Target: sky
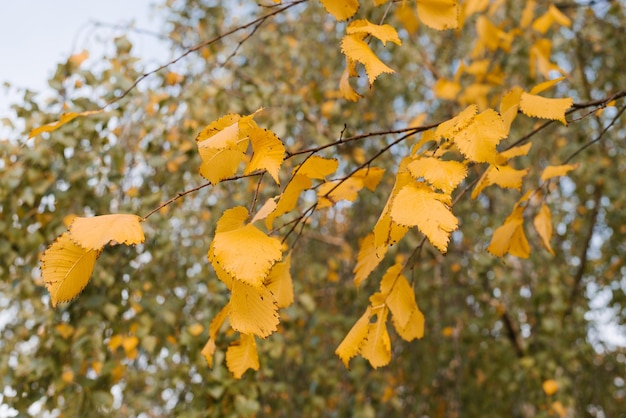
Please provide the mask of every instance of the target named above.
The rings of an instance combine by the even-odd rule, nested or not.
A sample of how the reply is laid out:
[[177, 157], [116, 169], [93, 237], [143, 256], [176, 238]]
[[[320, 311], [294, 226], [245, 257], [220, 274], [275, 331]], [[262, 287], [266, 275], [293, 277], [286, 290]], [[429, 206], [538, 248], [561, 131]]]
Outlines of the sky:
[[[68, 56], [86, 49], [93, 51], [92, 56], [98, 56], [98, 51], [104, 51], [99, 40], [112, 38], [123, 32], [109, 27], [97, 27], [89, 23], [95, 21], [111, 25], [127, 26], [132, 24], [137, 28], [155, 31], [159, 31], [159, 25], [153, 5], [162, 2], [158, 0], [110, 0], [104, 1], [82, 0], [22, 0], [2, 2], [2, 10], [0, 14], [0, 86], [7, 82], [14, 86], [39, 91], [46, 89], [48, 78], [54, 73], [57, 63], [66, 60]], [[129, 35], [134, 45], [134, 52], [152, 61], [158, 57], [158, 41], [152, 37], [135, 33]], [[20, 99], [13, 89], [0, 88], [0, 119], [10, 115], [9, 103]]]

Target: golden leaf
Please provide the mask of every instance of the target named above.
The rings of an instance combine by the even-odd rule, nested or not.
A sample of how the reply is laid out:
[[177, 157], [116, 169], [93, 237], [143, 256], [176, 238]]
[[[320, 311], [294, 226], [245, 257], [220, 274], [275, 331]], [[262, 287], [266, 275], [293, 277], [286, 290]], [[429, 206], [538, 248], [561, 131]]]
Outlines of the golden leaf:
[[497, 185], [503, 188], [511, 188], [519, 191], [521, 189], [523, 178], [528, 174], [529, 169], [518, 170], [508, 165], [504, 165], [502, 166], [490, 166], [483, 175], [472, 192], [471, 197], [473, 200], [481, 193], [483, 189], [491, 185]]
[[495, 230], [490, 244], [487, 249], [492, 254], [499, 257], [503, 257], [507, 253], [522, 258], [528, 258], [530, 252], [530, 248], [523, 229], [523, 207], [516, 206], [510, 216], [505, 220], [504, 224]]
[[52, 244], [48, 248], [44, 253], [42, 257], [42, 279], [47, 289], [50, 293], [52, 306], [69, 301], [74, 298], [84, 289], [88, 282], [95, 266], [95, 262], [100, 253], [100, 250], [89, 250], [75, 244], [71, 239], [68, 233], [64, 233]]
[[454, 142], [464, 156], [470, 160], [476, 162], [484, 162], [495, 163], [497, 154], [496, 148], [500, 141], [506, 137], [508, 132], [504, 123], [499, 114], [492, 109], [488, 109], [473, 118], [469, 124], [452, 136]]
[[340, 80], [339, 88], [343, 98], [350, 101], [357, 102], [362, 96], [356, 92], [350, 84], [350, 77], [356, 76], [356, 62], [346, 57], [346, 67], [342, 73]]
[[369, 275], [381, 262], [387, 250], [387, 246], [382, 247], [378, 252], [375, 243], [375, 238], [374, 233], [370, 233], [362, 240], [357, 257], [357, 263], [353, 271], [355, 273], [354, 282], [358, 288], [361, 284]]
[[264, 285], [257, 288], [251, 286], [239, 280], [233, 280], [232, 292], [230, 301], [228, 305], [228, 315], [232, 328], [242, 333], [254, 334], [263, 338], [267, 337], [275, 331], [279, 322], [276, 303], [270, 291]]
[[350, 359], [356, 356], [360, 352], [361, 348], [364, 343], [369, 331], [369, 322], [372, 315], [371, 307], [368, 306], [366, 311], [357, 321], [342, 341], [335, 351], [335, 353], [342, 361], [347, 369], [348, 368]]
[[285, 147], [278, 137], [273, 132], [256, 127], [249, 130], [249, 136], [252, 146], [254, 152], [251, 160], [245, 170], [243, 174], [249, 174], [257, 170], [265, 169], [272, 177], [277, 184], [279, 184], [278, 172], [283, 161], [285, 151]]
[[100, 113], [104, 110], [100, 109], [101, 110], [95, 110], [80, 112], [70, 112], [62, 114], [60, 118], [57, 122], [52, 123], [36, 128], [32, 129], [29, 134], [29, 139], [38, 135], [45, 132], [51, 132], [70, 122], [76, 118], [82, 116], [86, 116]]
[[553, 5], [550, 5], [547, 11], [541, 16], [534, 21], [532, 27], [540, 33], [545, 34], [547, 31], [555, 22], [562, 26], [569, 27], [571, 26], [571, 20], [566, 16], [557, 8]]
[[477, 19], [476, 26], [479, 38], [489, 50], [494, 51], [499, 48], [506, 52], [510, 51], [512, 42], [514, 38], [513, 33], [507, 33], [503, 31], [490, 22], [488, 18], [482, 15]]
[[257, 350], [255, 336], [242, 333], [239, 340], [232, 342], [228, 348], [226, 354], [226, 362], [228, 370], [231, 371], [236, 379], [240, 379], [248, 369], [258, 370], [260, 368]]
[[366, 42], [361, 39], [363, 35], [357, 34], [344, 36], [341, 43], [341, 50], [347, 57], [364, 65], [370, 85], [374, 83], [375, 79], [382, 73], [394, 73], [395, 71], [383, 63], [374, 53]]
[[540, 96], [528, 94], [524, 92], [521, 96], [520, 103], [520, 110], [528, 116], [560, 121], [562, 124], [567, 125], [567, 122], [565, 118], [565, 113], [572, 105], [574, 101], [570, 98], [545, 98]]
[[[233, 278], [247, 283], [255, 287], [261, 287], [273, 264], [282, 257], [282, 245], [278, 239], [268, 236], [251, 224], [226, 231], [216, 231], [214, 239], [211, 245], [213, 251], [212, 258], [212, 265], [217, 264]], [[235, 213], [232, 208], [225, 212], [223, 216], [228, 216], [229, 221], [237, 221], [247, 217], [247, 209], [243, 212], [240, 206]]]
[[289, 253], [282, 262], [276, 263], [273, 267], [265, 282], [267, 289], [271, 292], [275, 299], [278, 308], [285, 308], [291, 305], [294, 299], [293, 282], [290, 272], [291, 264], [291, 253]]
[[533, 220], [533, 224], [537, 232], [541, 239], [544, 246], [552, 256], [556, 255], [551, 247], [550, 242], [552, 235], [553, 228], [552, 227], [552, 218], [550, 210], [548, 206], [544, 203], [541, 207], [538, 213]]
[[364, 19], [356, 20], [350, 23], [346, 29], [346, 33], [350, 35], [355, 34], [368, 34], [380, 40], [385, 46], [387, 42], [392, 42], [398, 45], [401, 45], [401, 41], [395, 28], [387, 24], [381, 25], [374, 24]]
[[201, 353], [205, 358], [210, 368], [214, 367], [213, 366], [213, 356], [215, 352], [216, 346], [216, 340], [219, 330], [228, 316], [229, 309], [227, 303], [213, 319], [210, 324], [209, 329], [209, 339], [203, 348]]
[[90, 217], [76, 217], [73, 221], [69, 228], [69, 236], [74, 242], [84, 248], [92, 250], [100, 250], [107, 244], [115, 245], [119, 244], [132, 245], [143, 243], [145, 238], [140, 222], [141, 218], [132, 214], [112, 214]]
[[467, 175], [467, 167], [462, 163], [455, 161], [444, 161], [438, 158], [428, 157], [422, 157], [415, 160], [408, 165], [409, 170], [415, 179], [423, 178], [432, 186], [443, 191], [444, 193], [449, 194], [460, 184]]
[[478, 111], [478, 107], [475, 105], [470, 105], [455, 117], [438, 125], [435, 132], [435, 137], [441, 137], [450, 139], [460, 131], [469, 125], [476, 115]]
[[361, 356], [369, 361], [370, 365], [374, 368], [385, 366], [391, 361], [391, 345], [386, 323], [388, 313], [388, 309], [384, 306], [372, 310], [376, 317], [376, 323], [368, 323], [367, 335], [365, 341], [360, 350]]
[[339, 164], [337, 159], [329, 159], [317, 156], [312, 156], [304, 161], [301, 165], [297, 166], [293, 171], [298, 175], [306, 176], [311, 179], [325, 179], [325, 177], [333, 173], [337, 170]]
[[534, 95], [536, 95], [548, 89], [565, 79], [565, 77], [560, 77], [555, 79], [546, 81], [538, 84], [532, 88], [529, 92], [529, 94]]
[[265, 219], [276, 209], [277, 205], [276, 201], [276, 197], [272, 198], [269, 198], [263, 205], [256, 213], [254, 217], [250, 223], [254, 223], [257, 221]]
[[449, 195], [437, 193], [429, 187], [420, 183], [412, 183], [403, 187], [394, 199], [390, 213], [392, 219], [400, 225], [415, 226], [428, 238], [433, 245], [444, 254], [447, 250], [450, 233], [458, 228], [458, 220], [452, 213], [449, 207], [451, 203]]
[[510, 131], [510, 127], [512, 123], [518, 114], [520, 98], [523, 91], [520, 87], [515, 87], [507, 92], [501, 99], [499, 112], [503, 120], [505, 129], [507, 133]]
[[311, 179], [304, 175], [296, 174], [287, 185], [279, 199], [277, 204], [275, 210], [268, 215], [265, 221], [266, 226], [268, 230], [272, 229], [274, 219], [294, 209], [301, 193], [311, 187], [312, 183]]
[[545, 167], [541, 175], [541, 181], [545, 181], [551, 178], [566, 175], [568, 172], [577, 168], [578, 164], [569, 165], [571, 164], [564, 164], [566, 165], [549, 166]]
[[357, 12], [359, 8], [359, 4], [358, 0], [320, 0], [326, 11], [332, 15], [338, 20], [341, 21], [346, 20], [353, 16]]
[[546, 395], [550, 396], [554, 394], [558, 391], [559, 387], [558, 382], [557, 382], [553, 379], [548, 379], [542, 383], [542, 387]]
[[414, 339], [420, 339], [424, 336], [425, 320], [423, 313], [419, 309], [413, 310], [407, 322], [403, 327], [398, 324], [395, 316], [392, 317], [392, 322], [396, 331], [400, 337], [406, 341], [411, 341]]
[[458, 27], [458, 17], [459, 13], [457, 0], [417, 0], [417, 8], [419, 19], [425, 24], [431, 28], [438, 30], [454, 29]]

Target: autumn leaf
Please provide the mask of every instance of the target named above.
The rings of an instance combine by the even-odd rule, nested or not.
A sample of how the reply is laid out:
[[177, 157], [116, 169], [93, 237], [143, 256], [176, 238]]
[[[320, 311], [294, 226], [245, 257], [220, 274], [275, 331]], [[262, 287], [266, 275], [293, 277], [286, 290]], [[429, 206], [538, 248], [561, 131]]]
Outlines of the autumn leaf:
[[107, 244], [115, 245], [119, 244], [134, 245], [144, 242], [145, 238], [141, 225], [141, 218], [132, 214], [112, 214], [90, 217], [75, 217], [69, 228], [69, 236], [75, 243], [87, 249], [94, 250], [100, 250]]
[[569, 27], [571, 26], [571, 22], [569, 18], [563, 14], [560, 10], [553, 5], [550, 5], [547, 11], [533, 22], [532, 27], [540, 33], [545, 34], [551, 26], [555, 23], [557, 23], [562, 26]]
[[293, 172], [297, 175], [305, 176], [311, 179], [325, 179], [329, 175], [333, 173], [337, 170], [339, 164], [337, 159], [330, 159], [317, 156], [312, 156], [306, 159], [303, 163], [295, 168]]
[[293, 281], [290, 273], [291, 263], [291, 253], [289, 253], [282, 262], [276, 263], [273, 267], [265, 282], [266, 287], [272, 294], [275, 299], [278, 308], [285, 308], [289, 306], [293, 303], [294, 299]]
[[285, 147], [278, 137], [273, 132], [263, 129], [254, 126], [249, 132], [249, 138], [254, 152], [251, 160], [245, 169], [244, 174], [249, 174], [257, 170], [267, 170], [277, 184], [279, 184], [278, 172], [283, 161], [285, 151]]
[[341, 181], [335, 181], [323, 183], [318, 189], [318, 208], [323, 208], [330, 207], [342, 200], [353, 201], [358, 197], [358, 193], [364, 186], [370, 190], [374, 191], [382, 178], [385, 170], [375, 167], [359, 169], [349, 177]]
[[510, 131], [510, 127], [512, 123], [516, 117], [518, 113], [521, 96], [523, 90], [519, 87], [515, 87], [507, 92], [502, 98], [500, 104], [499, 112], [503, 120], [505, 129], [507, 133]]
[[251, 286], [246, 283], [239, 280], [233, 280], [232, 292], [230, 301], [228, 305], [228, 315], [232, 328], [237, 331], [244, 333], [254, 334], [260, 337], [265, 338], [277, 330], [277, 326], [279, 322], [276, 303], [272, 294], [264, 285], [257, 288]]
[[311, 187], [312, 183], [311, 179], [304, 175], [296, 174], [287, 185], [280, 196], [274, 211], [267, 215], [265, 223], [268, 230], [272, 229], [273, 223], [276, 218], [294, 209], [301, 193]]
[[439, 124], [435, 131], [435, 136], [451, 139], [459, 132], [470, 124], [476, 116], [479, 108], [475, 105], [470, 105], [457, 115], [451, 119]]
[[566, 175], [568, 172], [577, 168], [579, 164], [566, 164], [564, 165], [549, 166], [545, 167], [541, 175], [541, 181], [545, 181], [551, 178]]
[[449, 207], [451, 203], [448, 195], [437, 193], [427, 186], [420, 183], [413, 183], [405, 186], [399, 191], [393, 202], [390, 214], [393, 220], [401, 225], [410, 226], [416, 226], [429, 239], [431, 243], [444, 254], [447, 250], [450, 233], [458, 228], [458, 220], [452, 213]]
[[383, 73], [393, 74], [395, 71], [383, 63], [370, 48], [368, 44], [363, 40], [361, 34], [345, 35], [341, 43], [341, 51], [348, 58], [364, 65], [370, 85], [372, 85], [377, 77]]
[[213, 319], [210, 324], [209, 329], [209, 339], [203, 348], [201, 352], [207, 362], [209, 367], [212, 368], [213, 366], [213, 356], [215, 352], [216, 348], [216, 341], [217, 335], [224, 322], [228, 316], [229, 308], [227, 304]]
[[417, 0], [417, 8], [419, 19], [425, 24], [431, 28], [438, 30], [454, 29], [458, 27], [458, 15], [459, 13], [457, 0]]
[[392, 42], [400, 46], [402, 43], [395, 28], [387, 24], [381, 25], [374, 24], [366, 20], [356, 20], [351, 22], [346, 29], [346, 33], [350, 35], [355, 34], [365, 34], [370, 35], [380, 40], [385, 46], [387, 42]]
[[556, 380], [552, 379], [547, 379], [549, 380], [545, 380], [542, 384], [542, 390], [543, 388], [545, 394], [549, 396], [553, 395], [554, 394], [558, 391], [559, 387], [558, 383]]
[[505, 220], [504, 224], [495, 230], [490, 244], [487, 249], [492, 254], [499, 257], [503, 257], [507, 253], [522, 258], [528, 258], [530, 252], [530, 248], [523, 229], [523, 215], [524, 207], [516, 206], [510, 216]]
[[346, 20], [353, 16], [357, 12], [359, 8], [359, 4], [358, 0], [320, 0], [323, 6], [327, 12], [334, 16], [337, 20], [341, 21]]
[[407, 280], [401, 273], [394, 278], [394, 282], [386, 298], [386, 304], [397, 322], [397, 325], [401, 328], [405, 328], [414, 310], [418, 310], [414, 292]]
[[455, 161], [445, 161], [438, 158], [428, 157], [422, 157], [416, 159], [407, 166], [412, 176], [416, 179], [424, 178], [430, 185], [442, 191], [447, 194], [450, 194], [463, 180], [467, 175], [467, 167], [462, 163]]
[[544, 246], [553, 257], [555, 254], [550, 244], [553, 229], [552, 226], [552, 218], [550, 210], [548, 206], [544, 203], [541, 207], [538, 213], [533, 220], [533, 224]]
[[[258, 288], [262, 285], [272, 266], [277, 261], [282, 257], [282, 246], [279, 240], [268, 236], [251, 224], [241, 225], [248, 215], [247, 209], [241, 207], [226, 210], [220, 221], [225, 228], [216, 230], [215, 236], [211, 246], [213, 252], [211, 256], [213, 265], [217, 264], [227, 272], [232, 278], [237, 279]], [[227, 225], [239, 225], [231, 229], [225, 230]]]
[[370, 233], [365, 237], [361, 243], [357, 257], [357, 263], [353, 271], [355, 273], [354, 282], [358, 288], [361, 284], [369, 275], [381, 262], [387, 250], [387, 246], [382, 247], [381, 249], [377, 249], [375, 242], [375, 237], [374, 233]]
[[250, 223], [254, 223], [260, 220], [266, 219], [270, 213], [274, 212], [277, 206], [276, 199], [275, 197], [273, 198], [269, 198], [263, 205], [256, 213], [254, 217]]
[[236, 379], [240, 379], [248, 369], [258, 370], [260, 366], [259, 361], [255, 337], [252, 335], [241, 333], [239, 340], [233, 341], [229, 346], [226, 353], [226, 364], [229, 371], [232, 372]]
[[369, 322], [372, 315], [372, 309], [368, 306], [366, 311], [357, 321], [342, 341], [335, 351], [335, 353], [342, 361], [345, 367], [349, 369], [349, 363], [350, 359], [356, 356], [361, 350], [361, 348], [364, 343], [369, 331]]
[[500, 115], [492, 109], [488, 109], [477, 115], [464, 127], [452, 135], [455, 144], [464, 156], [470, 160], [476, 162], [483, 162], [496, 163], [497, 152], [496, 148], [500, 141], [508, 136], [508, 131]]
[[350, 78], [358, 75], [356, 71], [356, 62], [346, 57], [346, 66], [340, 78], [339, 88], [343, 98], [350, 101], [357, 102], [362, 96], [356, 92], [350, 84]]
[[42, 274], [42, 279], [51, 297], [51, 302], [53, 307], [60, 303], [69, 301], [76, 297], [86, 286], [89, 281], [95, 265], [96, 260], [100, 254], [100, 250], [87, 249], [80, 246], [73, 242], [68, 233], [64, 233], [52, 244], [48, 248], [44, 253], [41, 260], [42, 264], [41, 270]]
[[386, 365], [391, 361], [391, 344], [386, 324], [388, 313], [388, 309], [384, 306], [372, 310], [374, 315], [376, 315], [376, 322], [368, 324], [367, 336], [364, 343], [361, 347], [360, 352], [361, 356], [369, 361], [370, 365], [375, 369]]
[[572, 105], [574, 101], [570, 98], [548, 98], [523, 92], [521, 96], [520, 101], [520, 109], [524, 114], [528, 116], [560, 121], [563, 125], [567, 125], [567, 122], [565, 118], [565, 113]]
[[507, 188], [514, 189], [519, 191], [521, 189], [523, 178], [528, 174], [529, 169], [518, 170], [508, 165], [501, 166], [492, 166], [488, 167], [471, 194], [471, 198], [474, 199], [481, 193], [483, 189], [491, 185], [497, 185], [503, 188]]
[[34, 137], [42, 133], [47, 132], [51, 132], [70, 122], [78, 117], [91, 115], [100, 113], [104, 110], [100, 109], [101, 110], [95, 110], [80, 112], [70, 112], [62, 114], [60, 118], [57, 122], [52, 123], [36, 128], [32, 129], [29, 134], [29, 139]]

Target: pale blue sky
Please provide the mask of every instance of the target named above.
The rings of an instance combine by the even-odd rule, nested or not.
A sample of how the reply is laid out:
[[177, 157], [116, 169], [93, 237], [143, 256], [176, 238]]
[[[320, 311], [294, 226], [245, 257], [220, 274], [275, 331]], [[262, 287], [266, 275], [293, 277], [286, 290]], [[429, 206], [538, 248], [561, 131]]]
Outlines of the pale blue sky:
[[[19, 1], [1, 1], [0, 24], [0, 85], [7, 81], [16, 87], [27, 87], [36, 91], [43, 91], [47, 85], [46, 81], [53, 73], [57, 63], [67, 58], [70, 54], [79, 52], [83, 49], [95, 50], [94, 56], [103, 51], [98, 39], [109, 39], [122, 31], [95, 27], [88, 22], [96, 21], [125, 26], [131, 23], [136, 27], [156, 31], [159, 25], [152, 5], [163, 2], [159, 0], [110, 0], [104, 1], [82, 0], [19, 0]], [[158, 45], [154, 38], [137, 34], [131, 34], [135, 52], [152, 61], [158, 57]], [[0, 118], [7, 116], [9, 102], [17, 99], [14, 93], [8, 94], [3, 87], [0, 91]]]

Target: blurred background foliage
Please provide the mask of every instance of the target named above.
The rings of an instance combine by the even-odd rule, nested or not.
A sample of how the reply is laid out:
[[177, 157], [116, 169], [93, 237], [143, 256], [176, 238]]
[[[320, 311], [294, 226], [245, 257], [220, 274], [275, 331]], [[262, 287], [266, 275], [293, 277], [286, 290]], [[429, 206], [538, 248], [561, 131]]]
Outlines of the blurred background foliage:
[[[462, 223], [445, 257], [428, 245], [408, 273], [426, 322], [425, 338], [408, 344], [392, 333], [393, 362], [376, 371], [358, 357], [347, 371], [333, 351], [363, 311], [385, 267], [417, 245], [422, 236], [412, 231], [359, 290], [351, 283], [359, 241], [373, 228], [393, 184], [395, 166], [416, 140], [406, 141], [376, 161], [389, 170], [376, 192], [362, 191], [357, 201], [314, 214], [293, 250], [292, 267], [297, 302], [281, 313], [280, 332], [258, 343], [262, 368], [235, 381], [225, 367], [224, 352], [234, 335], [220, 335], [214, 369], [210, 370], [200, 352], [208, 337], [208, 323], [229, 298], [207, 261], [206, 254], [217, 218], [229, 207], [250, 204], [257, 180], [229, 182], [191, 194], [153, 215], [146, 224], [146, 243], [135, 248], [108, 248], [101, 256], [88, 286], [78, 299], [53, 310], [39, 274], [40, 253], [65, 229], [66, 216], [118, 213], [144, 214], [178, 193], [202, 184], [194, 138], [202, 127], [226, 113], [248, 114], [264, 106], [257, 122], [278, 134], [290, 151], [325, 144], [349, 135], [404, 127], [422, 113], [427, 124], [445, 120], [464, 108], [457, 100], [443, 100], [432, 93], [438, 78], [452, 78], [461, 61], [467, 59], [476, 38], [474, 16], [460, 30], [439, 32], [398, 22], [394, 2], [385, 21], [400, 29], [403, 44], [375, 50], [397, 73], [380, 77], [370, 89], [363, 74], [356, 84], [365, 98], [354, 104], [338, 96], [338, 81], [345, 64], [338, 45], [345, 27], [311, 0], [267, 21], [254, 32], [242, 31], [201, 49], [147, 79], [103, 113], [76, 120], [51, 133], [26, 141], [30, 129], [56, 120], [61, 112], [97, 109], [120, 95], [148, 70], [123, 34], [111, 41], [114, 53], [79, 63], [71, 59], [59, 65], [49, 84], [55, 95], [43, 103], [29, 90], [12, 108], [23, 127], [23, 140], [0, 140], [0, 297], [2, 337], [0, 341], [1, 404], [8, 415], [186, 417], [225, 416], [405, 416], [626, 417], [626, 350], [624, 346], [626, 311], [626, 217], [623, 176], [626, 166], [624, 115], [600, 140], [576, 158], [579, 168], [552, 185], [547, 200], [553, 212], [555, 257], [540, 248], [538, 237], [527, 227], [532, 250], [529, 260], [492, 257], [484, 249], [520, 195], [517, 191], [489, 188], [475, 202], [465, 195], [453, 208]], [[569, 74], [557, 94], [579, 102], [600, 99], [626, 87], [621, 53], [626, 50], [624, 1], [571, 1], [556, 5], [572, 20], [572, 28], [550, 28], [554, 61]], [[273, 9], [247, 1], [170, 0], [157, 8], [169, 43], [163, 61]], [[617, 112], [610, 107], [601, 115], [591, 115], [564, 127], [553, 124], [533, 137], [533, 150], [519, 164], [530, 167], [528, 189], [546, 164], [557, 164], [598, 134]], [[528, 50], [537, 35], [527, 30], [517, 36], [510, 51], [491, 54], [492, 65], [500, 65], [503, 78], [490, 86], [489, 104], [496, 107], [500, 93], [517, 84], [527, 89], [544, 79], [529, 72]], [[388, 135], [329, 149], [326, 157], [339, 156], [346, 172], [396, 137]], [[494, 19], [511, 30], [519, 22], [524, 2], [504, 1]], [[537, 122], [521, 115], [513, 126], [508, 144], [531, 132]], [[385, 9], [363, 4], [358, 16], [379, 22]], [[260, 202], [280, 192], [269, 180], [262, 188]], [[474, 84], [473, 76], [461, 77], [463, 89]], [[543, 389], [545, 381], [558, 384], [555, 392]], [[546, 10], [548, 2], [537, 1], [538, 13]], [[465, 184], [481, 174], [476, 167]], [[305, 195], [303, 209], [313, 196]]]

